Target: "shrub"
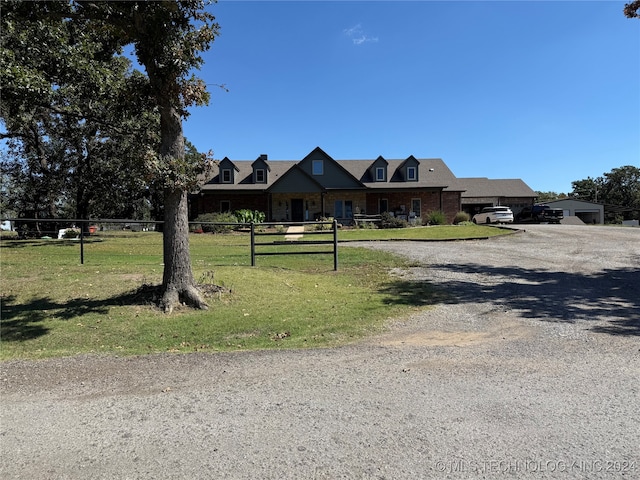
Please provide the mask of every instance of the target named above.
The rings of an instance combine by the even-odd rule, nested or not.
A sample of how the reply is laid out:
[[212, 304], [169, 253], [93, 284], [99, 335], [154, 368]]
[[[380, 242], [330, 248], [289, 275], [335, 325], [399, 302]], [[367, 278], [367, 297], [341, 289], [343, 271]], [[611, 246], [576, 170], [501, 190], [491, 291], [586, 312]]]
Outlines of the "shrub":
[[385, 212], [381, 214], [381, 221], [380, 228], [386, 229], [391, 228], [404, 228], [408, 226], [408, 222], [406, 220], [393, 216], [389, 212]]
[[257, 210], [242, 209], [237, 211], [234, 213], [235, 217], [239, 223], [263, 223], [266, 217], [264, 213]]
[[1, 230], [0, 233], [0, 238], [3, 239], [17, 239], [18, 237], [18, 232], [14, 231], [6, 230]]
[[377, 229], [377, 225], [373, 222], [368, 221], [364, 222], [359, 222], [358, 225], [357, 225], [359, 229]]
[[453, 224], [457, 225], [460, 224], [471, 221], [470, 220], [470, 215], [463, 211], [459, 211], [455, 216], [453, 222]]
[[[332, 230], [333, 226], [332, 225], [324, 224], [317, 224], [312, 227], [316, 230]], [[333, 217], [322, 217], [317, 221], [322, 222], [332, 222], [333, 224], [334, 219]]]
[[74, 239], [79, 237], [80, 235], [80, 230], [75, 228], [67, 228], [64, 233], [63, 232], [62, 238], [67, 239]]
[[433, 225], [443, 225], [447, 222], [445, 213], [441, 211], [433, 211], [428, 213], [427, 218], [428, 224]]
[[208, 213], [199, 215], [195, 220], [195, 222], [199, 223], [203, 232], [208, 233], [225, 233], [231, 231], [238, 227], [231, 225], [218, 225], [221, 223], [237, 223], [237, 219], [235, 215], [229, 212], [225, 213]]

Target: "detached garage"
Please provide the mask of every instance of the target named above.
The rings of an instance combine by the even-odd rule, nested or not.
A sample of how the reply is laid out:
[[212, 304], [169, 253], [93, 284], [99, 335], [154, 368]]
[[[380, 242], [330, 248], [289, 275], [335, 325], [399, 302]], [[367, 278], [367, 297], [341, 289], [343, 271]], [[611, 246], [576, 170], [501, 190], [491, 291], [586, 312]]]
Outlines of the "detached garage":
[[544, 203], [555, 208], [562, 208], [564, 212], [564, 217], [576, 216], [586, 224], [604, 224], [604, 206], [596, 203], [573, 199], [563, 199]]

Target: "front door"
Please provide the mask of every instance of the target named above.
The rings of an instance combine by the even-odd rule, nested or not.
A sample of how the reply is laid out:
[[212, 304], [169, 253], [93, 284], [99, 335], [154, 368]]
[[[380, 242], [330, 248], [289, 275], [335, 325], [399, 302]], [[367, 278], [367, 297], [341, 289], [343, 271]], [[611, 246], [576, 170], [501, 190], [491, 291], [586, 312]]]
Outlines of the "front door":
[[291, 220], [294, 222], [304, 222], [304, 204], [303, 199], [291, 199]]

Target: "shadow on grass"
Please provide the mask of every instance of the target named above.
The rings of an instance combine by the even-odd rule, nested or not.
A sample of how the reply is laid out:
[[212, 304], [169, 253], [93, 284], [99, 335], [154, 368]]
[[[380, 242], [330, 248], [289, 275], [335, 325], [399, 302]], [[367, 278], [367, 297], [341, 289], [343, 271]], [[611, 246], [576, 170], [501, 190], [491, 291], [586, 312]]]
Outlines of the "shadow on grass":
[[403, 280], [395, 282], [382, 291], [388, 295], [387, 302], [408, 305], [427, 305], [453, 303], [471, 303], [488, 302], [518, 311], [522, 316], [548, 322], [568, 323], [591, 322], [591, 331], [615, 335], [640, 336], [640, 268], [605, 270], [592, 274], [572, 273], [514, 267], [494, 267], [475, 264], [436, 264], [428, 267], [429, 271], [444, 271], [442, 277], [456, 279], [431, 282], [424, 280], [409, 281]]
[[69, 320], [89, 314], [108, 314], [110, 308], [116, 306], [149, 305], [156, 301], [160, 286], [144, 285], [135, 290], [101, 300], [87, 299], [73, 299], [66, 302], [58, 302], [46, 297], [35, 298], [25, 303], [17, 303], [14, 295], [2, 299], [0, 330], [0, 338], [4, 341], [23, 341], [40, 337], [47, 334], [50, 330], [44, 322], [49, 319]]
[[[48, 333], [49, 329], [39, 323], [46, 317], [43, 312], [44, 308], [44, 304], [39, 301], [35, 301], [31, 307], [26, 310], [22, 310], [22, 305], [15, 305], [15, 296], [9, 296], [2, 299], [1, 309], [0, 338], [3, 341], [13, 341], [26, 340], [40, 337]], [[21, 316], [25, 318], [16, 318], [16, 315]], [[21, 310], [17, 311], [18, 307]]]

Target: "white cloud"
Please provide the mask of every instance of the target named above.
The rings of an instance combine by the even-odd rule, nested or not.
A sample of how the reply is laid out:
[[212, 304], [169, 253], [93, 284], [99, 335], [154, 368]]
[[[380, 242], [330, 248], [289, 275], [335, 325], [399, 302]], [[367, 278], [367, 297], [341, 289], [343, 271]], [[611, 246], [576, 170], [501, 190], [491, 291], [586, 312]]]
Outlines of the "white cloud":
[[362, 34], [362, 29], [361, 24], [358, 24], [344, 30], [343, 32], [346, 36], [351, 37]]
[[372, 43], [378, 42], [378, 38], [376, 37], [369, 37], [365, 35], [356, 38], [352, 38], [352, 40], [355, 45], [359, 45], [366, 42], [374, 42]]
[[366, 34], [362, 28], [361, 24], [357, 24], [349, 28], [344, 29], [343, 32], [347, 37], [351, 39], [354, 45], [360, 45], [367, 42], [375, 43], [378, 42], [378, 37], [373, 37]]

